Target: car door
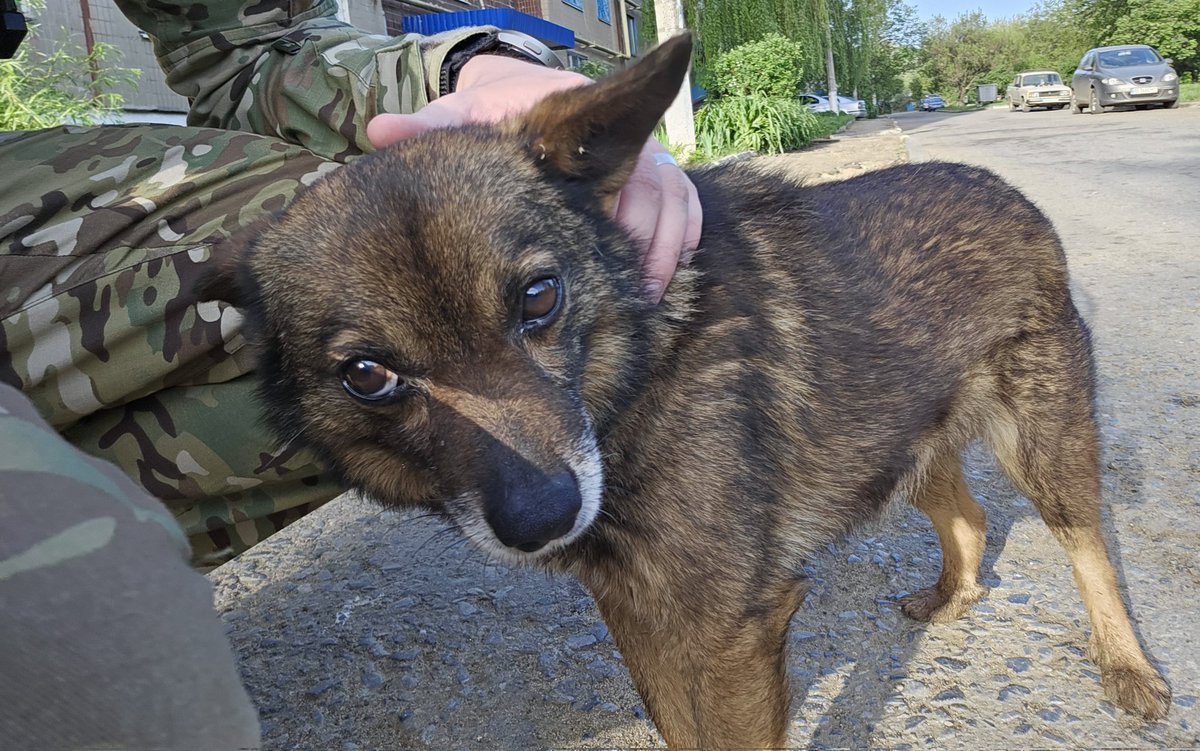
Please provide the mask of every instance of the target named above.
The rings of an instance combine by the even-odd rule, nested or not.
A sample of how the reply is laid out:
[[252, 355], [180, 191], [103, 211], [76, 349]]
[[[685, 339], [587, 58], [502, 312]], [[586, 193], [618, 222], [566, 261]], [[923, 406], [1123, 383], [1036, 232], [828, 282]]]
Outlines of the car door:
[[1017, 105], [1020, 101], [1020, 75], [1016, 75], [1008, 88], [1008, 97], [1011, 105]]
[[1089, 51], [1085, 55], [1073, 75], [1071, 85], [1076, 101], [1081, 102], [1087, 101], [1089, 97], [1089, 90], [1093, 73], [1094, 63], [1096, 55], [1095, 51]]

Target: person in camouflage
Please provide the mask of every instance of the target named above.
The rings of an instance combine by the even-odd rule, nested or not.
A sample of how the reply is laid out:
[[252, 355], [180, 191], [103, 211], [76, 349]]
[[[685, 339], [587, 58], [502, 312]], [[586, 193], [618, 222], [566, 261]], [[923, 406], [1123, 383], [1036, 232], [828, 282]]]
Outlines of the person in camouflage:
[[[371, 36], [336, 20], [333, 0], [183, 3], [117, 0], [124, 14], [151, 35], [169, 84], [192, 101], [187, 127], [138, 125], [0, 134], [0, 523], [0, 705], [0, 730], [29, 748], [114, 747], [250, 748], [258, 745], [258, 724], [215, 616], [207, 583], [186, 566], [219, 564], [331, 498], [341, 490], [306, 453], [270, 437], [257, 419], [253, 374], [237, 310], [217, 303], [197, 303], [190, 289], [216, 246], [284, 208], [303, 187], [363, 152], [431, 127], [500, 116], [506, 107], [527, 106], [539, 92], [578, 83], [561, 79], [529, 87], [522, 72], [492, 76], [492, 104], [462, 92], [439, 99], [439, 75], [447, 55], [490, 30], [469, 28], [431, 38]], [[694, 250], [699, 239], [699, 202], [685, 177], [640, 168], [641, 200], [622, 200], [618, 218], [649, 242], [650, 295], [659, 295], [681, 251]], [[496, 57], [495, 70], [534, 67]]]
[[171, 87], [192, 100], [188, 126], [70, 127], [0, 136], [0, 160], [6, 176], [0, 191], [0, 353], [0, 380], [21, 389], [53, 427], [83, 450], [117, 465], [173, 510], [192, 542], [196, 560], [214, 564], [248, 547], [339, 492], [308, 456], [285, 445], [279, 450], [254, 419], [253, 380], [236, 310], [216, 304], [195, 304], [190, 289], [214, 246], [286, 206], [301, 188], [370, 147], [364, 124], [381, 111], [416, 112], [438, 94], [427, 87], [425, 70], [438, 70], [448, 49], [482, 31], [470, 28], [442, 38], [369, 36], [336, 20], [333, 2], [136, 3], [125, 0], [120, 9], [151, 36]]

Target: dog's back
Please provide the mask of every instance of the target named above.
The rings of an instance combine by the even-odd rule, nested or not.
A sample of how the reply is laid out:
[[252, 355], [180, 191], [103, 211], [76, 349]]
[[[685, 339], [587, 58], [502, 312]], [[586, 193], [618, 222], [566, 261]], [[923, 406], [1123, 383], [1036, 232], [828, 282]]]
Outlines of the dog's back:
[[[1008, 347], [1029, 333], [1054, 330], [1063, 333], [1064, 356], [1083, 362], [1089, 358], [1086, 330], [1070, 302], [1064, 254], [1047, 220], [1029, 201], [989, 172], [960, 165], [933, 164], [902, 166], [839, 183], [806, 188], [744, 163], [692, 173], [706, 208], [704, 249], [696, 258], [695, 311], [678, 343], [675, 368], [655, 383], [655, 400], [680, 403], [680, 421], [726, 419], [729, 431], [748, 433], [734, 443], [749, 454], [759, 445], [761, 457], [742, 456], [744, 465], [770, 461], [771, 471], [762, 481], [790, 473], [796, 478], [791, 494], [818, 497], [848, 523], [873, 514], [903, 479], [917, 476], [932, 444], [957, 448], [971, 437], [982, 437], [994, 401], [1019, 384], [1007, 381]], [[1087, 399], [1093, 390], [1088, 367], [1073, 370], [1070, 388]], [[638, 425], [630, 432], [644, 442], [661, 440]], [[682, 423], [669, 429], [690, 433]]]

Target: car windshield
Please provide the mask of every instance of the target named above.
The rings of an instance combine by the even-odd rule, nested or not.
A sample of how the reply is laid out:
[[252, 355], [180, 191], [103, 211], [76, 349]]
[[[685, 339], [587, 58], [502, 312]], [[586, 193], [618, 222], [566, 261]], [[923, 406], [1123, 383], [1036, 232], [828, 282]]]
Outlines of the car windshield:
[[1099, 56], [1099, 63], [1105, 67], [1121, 67], [1161, 63], [1162, 59], [1150, 48], [1130, 48], [1101, 52]]
[[1028, 86], [1055, 85], [1061, 85], [1062, 81], [1060, 77], [1057, 73], [1040, 73], [1036, 74], [1028, 75], [1022, 77], [1022, 86]]

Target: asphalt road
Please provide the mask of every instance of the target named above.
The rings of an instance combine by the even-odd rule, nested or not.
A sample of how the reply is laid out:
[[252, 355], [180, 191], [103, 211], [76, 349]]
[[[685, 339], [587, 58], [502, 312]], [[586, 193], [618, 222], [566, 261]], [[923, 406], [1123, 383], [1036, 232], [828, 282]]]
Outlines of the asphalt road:
[[[1176, 690], [1168, 720], [1148, 726], [1124, 717], [1103, 699], [1096, 670], [1083, 655], [1088, 626], [1065, 557], [1032, 508], [1002, 480], [986, 456], [972, 454], [967, 476], [990, 516], [983, 577], [991, 595], [959, 622], [934, 626], [913, 623], [900, 614], [895, 597], [933, 582], [940, 562], [935, 534], [922, 516], [898, 507], [884, 522], [829, 550], [812, 565], [813, 591], [792, 625], [790, 666], [795, 688], [792, 744], [807, 748], [1194, 748], [1200, 745], [1200, 628], [1197, 604], [1200, 584], [1200, 233], [1200, 108], [1073, 117], [1066, 112], [913, 114], [896, 117], [913, 159], [949, 159], [989, 166], [1028, 193], [1056, 223], [1068, 250], [1075, 287], [1096, 334], [1106, 469], [1104, 491], [1107, 530], [1141, 638]], [[448, 749], [623, 748], [660, 745], [590, 597], [576, 583], [490, 564], [431, 520], [400, 516], [349, 498], [334, 502], [210, 575], [251, 694], [258, 703], [270, 749]], [[848, 175], [892, 161], [900, 139], [885, 121], [855, 124], [840, 146], [780, 158], [799, 174]]]

